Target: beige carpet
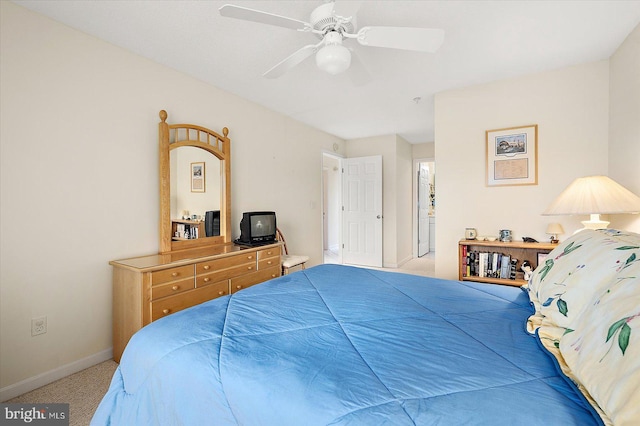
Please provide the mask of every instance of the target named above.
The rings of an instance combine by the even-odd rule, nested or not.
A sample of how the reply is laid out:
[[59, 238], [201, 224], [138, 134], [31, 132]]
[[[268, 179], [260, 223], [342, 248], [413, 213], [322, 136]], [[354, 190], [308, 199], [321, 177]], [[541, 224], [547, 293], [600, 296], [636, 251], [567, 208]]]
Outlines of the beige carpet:
[[394, 271], [405, 273], [430, 277], [435, 277], [435, 252], [431, 252], [419, 258], [414, 258], [410, 260], [398, 268]]
[[69, 426], [88, 426], [91, 419], [101, 400], [108, 389], [112, 377], [117, 365], [112, 359], [61, 379], [50, 384], [5, 402], [8, 403], [70, 403]]
[[[435, 253], [433, 251], [419, 258], [413, 258], [398, 268], [371, 268], [373, 269], [377, 269], [385, 271], [407, 273], [407, 274], [420, 275], [430, 277], [435, 277]], [[339, 258], [337, 253], [326, 250], [324, 253], [324, 264], [339, 264]], [[357, 265], [349, 265], [352, 266], [359, 266]]]

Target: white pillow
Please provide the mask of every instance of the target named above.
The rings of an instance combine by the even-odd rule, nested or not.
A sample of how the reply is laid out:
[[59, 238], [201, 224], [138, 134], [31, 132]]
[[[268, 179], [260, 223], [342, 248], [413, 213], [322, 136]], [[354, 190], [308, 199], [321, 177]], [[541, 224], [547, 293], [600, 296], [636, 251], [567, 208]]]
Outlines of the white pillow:
[[640, 235], [612, 230], [586, 230], [580, 232], [561, 244], [548, 255], [545, 265], [539, 265], [527, 286], [535, 312], [528, 320], [527, 329], [532, 333], [537, 331], [542, 343], [557, 359], [564, 373], [573, 380], [600, 413], [605, 423], [630, 424], [640, 418]]

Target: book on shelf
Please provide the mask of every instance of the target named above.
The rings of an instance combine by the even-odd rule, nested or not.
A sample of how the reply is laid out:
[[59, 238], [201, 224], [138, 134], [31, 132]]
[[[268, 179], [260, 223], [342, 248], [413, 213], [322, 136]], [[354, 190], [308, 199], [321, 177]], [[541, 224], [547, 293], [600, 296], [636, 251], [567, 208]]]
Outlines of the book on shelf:
[[510, 255], [498, 252], [484, 251], [479, 251], [475, 250], [469, 251], [466, 246], [462, 246], [462, 272], [464, 277], [474, 277], [512, 279], [516, 279], [515, 272], [516, 274], [517, 259], [511, 257]]
[[500, 271], [500, 277], [503, 278], [508, 278], [510, 275], [510, 263], [511, 259], [509, 255], [503, 255], [501, 260]]
[[510, 274], [509, 279], [514, 280], [516, 279], [517, 265], [518, 259], [514, 258], [511, 259], [510, 270]]
[[176, 230], [175, 237], [183, 239], [195, 239], [199, 238], [199, 233], [197, 225], [193, 225], [186, 223], [176, 223]]

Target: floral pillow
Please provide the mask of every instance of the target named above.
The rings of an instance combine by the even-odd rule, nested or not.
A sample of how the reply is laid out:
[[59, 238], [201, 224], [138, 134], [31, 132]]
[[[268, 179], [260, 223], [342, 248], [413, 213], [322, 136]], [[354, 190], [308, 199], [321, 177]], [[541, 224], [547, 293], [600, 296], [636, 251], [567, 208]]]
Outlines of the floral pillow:
[[527, 327], [530, 332], [537, 332], [542, 343], [557, 359], [564, 373], [574, 381], [607, 423], [630, 424], [640, 418], [640, 235], [612, 230], [585, 230], [569, 238], [550, 253], [544, 265], [539, 265], [527, 286], [530, 298], [536, 311], [528, 320]]

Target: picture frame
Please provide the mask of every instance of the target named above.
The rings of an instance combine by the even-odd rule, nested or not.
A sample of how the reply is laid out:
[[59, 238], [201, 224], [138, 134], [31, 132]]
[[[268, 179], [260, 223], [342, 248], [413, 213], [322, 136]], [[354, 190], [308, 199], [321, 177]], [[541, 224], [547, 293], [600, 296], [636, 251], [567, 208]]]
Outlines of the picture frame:
[[205, 162], [191, 162], [191, 192], [198, 192], [203, 193], [206, 191], [205, 182]]
[[543, 265], [544, 264], [549, 253], [543, 252], [538, 252], [537, 255], [537, 266]]
[[538, 158], [537, 154], [538, 136], [538, 124], [498, 129], [486, 130], [486, 186], [538, 185]]

